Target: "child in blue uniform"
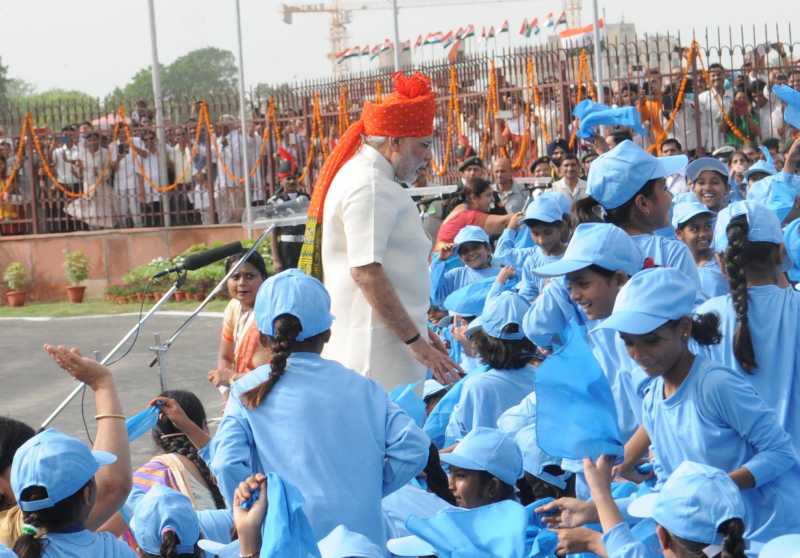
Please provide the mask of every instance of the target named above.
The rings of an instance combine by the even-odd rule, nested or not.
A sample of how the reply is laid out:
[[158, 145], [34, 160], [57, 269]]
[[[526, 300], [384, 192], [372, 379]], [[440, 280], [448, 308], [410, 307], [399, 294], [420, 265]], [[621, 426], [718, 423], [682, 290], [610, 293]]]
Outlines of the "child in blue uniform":
[[701, 157], [689, 163], [686, 169], [686, 175], [697, 201], [713, 213], [717, 213], [726, 207], [731, 200], [732, 190], [729, 185], [728, 168], [725, 164], [713, 157]]
[[730, 295], [711, 299], [698, 308], [700, 313], [713, 312], [720, 316], [722, 343], [704, 348], [704, 354], [710, 359], [738, 371], [777, 415], [779, 424], [792, 436], [795, 448], [800, 452], [800, 294], [789, 286], [783, 273], [786, 259], [782, 249], [783, 235], [777, 216], [760, 204], [748, 200], [734, 203], [718, 214], [715, 230], [714, 250], [722, 257], [730, 284]]
[[[740, 490], [723, 470], [685, 460], [672, 474], [658, 493], [652, 493], [639, 497], [630, 504], [627, 511], [633, 517], [650, 518], [656, 522], [656, 535], [664, 556], [678, 557], [691, 556], [714, 556], [722, 549], [724, 558], [745, 558], [744, 521], [745, 509]], [[610, 486], [612, 460], [603, 455], [596, 464], [587, 458], [584, 462], [585, 475], [591, 487], [592, 495], [604, 533], [603, 541], [608, 558], [648, 558], [652, 555], [642, 542], [638, 541], [624, 521], [612, 496]]]
[[655, 265], [680, 268], [699, 289], [699, 277], [695, 263], [687, 247], [679, 241], [653, 234], [658, 229], [669, 226], [669, 213], [671, 205], [671, 195], [666, 187], [665, 178], [682, 170], [688, 163], [686, 156], [680, 155], [655, 158], [630, 140], [626, 140], [600, 156], [591, 165], [587, 181], [587, 197], [574, 203], [579, 222], [607, 222], [617, 225], [630, 235], [646, 258], [651, 258]]
[[529, 306], [522, 297], [512, 292], [504, 292], [488, 301], [481, 315], [470, 323], [468, 334], [481, 362], [489, 366], [488, 370], [480, 374], [471, 375], [465, 378], [459, 399], [450, 417], [445, 436], [450, 440], [459, 440], [476, 427], [483, 426], [494, 428], [498, 417], [508, 408], [517, 404], [533, 390], [535, 369], [530, 364], [535, 355], [536, 347], [522, 332], [522, 321]]
[[88, 556], [103, 558], [136, 558], [135, 553], [122, 541], [107, 532], [92, 532], [84, 526], [96, 498], [97, 490], [94, 478], [99, 468], [115, 463], [117, 458], [112, 453], [91, 450], [78, 440], [51, 429], [37, 434], [18, 449], [12, 462], [11, 482], [15, 497], [24, 517], [23, 535], [15, 542], [14, 551], [22, 558], [81, 558]]
[[722, 273], [712, 248], [714, 229], [715, 214], [704, 205], [696, 201], [677, 203], [673, 208], [672, 224], [677, 238], [688, 247], [693, 257], [699, 273], [701, 290], [706, 299], [727, 294], [729, 289], [727, 279]]
[[644, 441], [638, 432], [634, 441], [626, 445], [624, 469], [631, 466], [652, 446], [659, 487], [686, 460], [715, 467], [726, 472], [741, 490], [745, 506], [746, 538], [758, 542], [765, 542], [776, 536], [796, 529], [798, 522], [796, 503], [800, 498], [800, 467], [791, 439], [781, 427], [774, 412], [764, 402], [749, 383], [733, 370], [691, 352], [688, 345], [690, 336], [698, 345], [709, 345], [719, 342], [718, 318], [713, 314], [693, 315], [695, 293], [684, 275], [678, 269], [656, 268], [639, 272], [623, 287], [617, 297], [612, 315], [598, 327], [619, 332], [630, 355], [654, 381], [649, 387], [642, 406]]
[[512, 438], [494, 428], [477, 427], [468, 434], [451, 453], [443, 453], [440, 460], [450, 466], [450, 488], [459, 507], [470, 509], [514, 498], [514, 492], [517, 480], [523, 475], [522, 457], [518, 447]]
[[272, 349], [272, 361], [236, 381], [233, 385], [225, 414], [211, 445], [211, 468], [229, 505], [239, 483], [257, 471], [273, 471], [301, 492], [305, 500], [304, 509], [316, 537], [320, 539], [340, 524], [367, 537], [377, 545], [385, 542], [381, 511], [381, 498], [402, 486], [423, 470], [428, 459], [430, 441], [408, 416], [391, 402], [378, 384], [335, 362], [320, 357], [323, 346], [329, 339], [332, 320], [329, 295], [321, 283], [297, 270], [288, 270], [268, 279], [260, 287], [255, 306], [255, 318], [264, 343]]
[[[487, 233], [481, 227], [470, 225], [461, 229], [455, 238], [452, 249], [464, 265], [447, 270], [433, 287], [432, 303], [440, 307], [449, 294], [476, 281], [497, 275], [500, 270], [499, 266], [493, 264], [490, 239]], [[439, 257], [442, 261], [438, 261], [435, 265], [444, 265], [449, 256], [448, 251], [442, 248]], [[438, 277], [436, 273], [432, 271], [432, 278]]]

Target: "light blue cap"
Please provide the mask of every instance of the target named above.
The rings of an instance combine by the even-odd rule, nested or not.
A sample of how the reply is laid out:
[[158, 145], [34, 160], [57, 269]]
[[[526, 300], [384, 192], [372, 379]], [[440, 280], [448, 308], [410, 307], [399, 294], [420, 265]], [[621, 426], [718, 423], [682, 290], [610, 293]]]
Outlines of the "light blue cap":
[[781, 223], [782, 223], [793, 208], [799, 192], [790, 185], [783, 181], [778, 180], [774, 182], [765, 201], [763, 202], [765, 206], [775, 213]]
[[178, 554], [193, 554], [195, 546], [200, 536], [200, 525], [196, 514], [188, 497], [179, 492], [161, 485], [154, 485], [137, 503], [130, 526], [137, 543], [142, 550], [151, 555], [160, 555], [160, 549], [162, 542], [162, 536], [165, 531], [173, 531], [181, 543], [177, 547]]
[[[506, 340], [520, 340], [525, 337], [522, 326], [523, 319], [530, 306], [524, 298], [511, 291], [505, 291], [487, 301], [481, 314], [469, 325], [469, 331], [474, 331], [480, 326], [488, 336]], [[511, 332], [502, 331], [509, 325], [517, 325], [517, 331]]]
[[800, 281], [800, 218], [793, 221], [785, 227], [783, 232], [784, 236], [784, 245], [787, 253], [793, 265], [787, 272], [789, 279], [794, 282]]
[[380, 548], [363, 535], [359, 533], [351, 531], [343, 525], [339, 525], [334, 529], [318, 543], [319, 550], [322, 558], [384, 558], [385, 554]]
[[535, 424], [530, 424], [519, 430], [515, 436], [515, 440], [522, 454], [523, 466], [524, 471], [532, 475], [537, 478], [562, 489], [566, 488], [568, 479], [572, 476], [572, 472], [564, 472], [558, 476], [550, 473], [544, 469], [548, 466], [561, 466], [561, 459], [553, 457], [542, 450], [538, 444]]
[[565, 275], [592, 265], [596, 265], [610, 271], [622, 271], [631, 276], [641, 269], [645, 258], [632, 238], [620, 228], [614, 225], [605, 223], [585, 223], [577, 226], [562, 259], [544, 265], [532, 271], [538, 275], [547, 277]]
[[475, 242], [490, 245], [490, 238], [484, 229], [478, 226], [473, 225], [469, 225], [462, 228], [457, 234], [454, 239], [454, 250], [456, 255], [462, 245], [469, 242]]
[[573, 203], [571, 198], [564, 193], [550, 190], [546, 190], [540, 194], [537, 199], [548, 198], [556, 201], [562, 214], [569, 215], [571, 212]]
[[654, 157], [630, 140], [625, 140], [593, 161], [590, 167], [587, 182], [587, 194], [607, 209], [614, 209], [624, 204], [635, 196], [649, 180], [666, 177], [683, 170], [689, 159], [684, 155], [661, 157]]
[[274, 335], [274, 321], [286, 313], [299, 319], [302, 329], [296, 340], [303, 341], [326, 331], [330, 328], [334, 318], [330, 312], [330, 296], [321, 282], [297, 269], [290, 269], [271, 277], [262, 284], [257, 294], [254, 308], [256, 323], [260, 332], [270, 336]]
[[443, 392], [447, 392], [448, 388], [437, 381], [432, 379], [428, 379], [424, 381], [423, 388], [423, 392], [422, 397], [423, 401], [428, 398]]
[[786, 105], [783, 116], [785, 121], [795, 128], [800, 130], [800, 91], [797, 91], [787, 85], [774, 85], [772, 90]]
[[230, 542], [231, 543], [222, 543], [208, 539], [200, 539], [198, 542], [198, 546], [205, 551], [207, 556], [214, 556], [220, 558], [237, 558], [241, 555], [240, 548], [240, 542], [238, 539]]
[[442, 462], [457, 467], [469, 470], [485, 471], [512, 487], [523, 474], [522, 456], [518, 446], [513, 439], [497, 429], [485, 427], [476, 427], [466, 435], [451, 453], [442, 454], [440, 458]]
[[553, 223], [562, 221], [564, 213], [562, 206], [555, 197], [542, 194], [529, 203], [525, 211], [523, 222], [533, 221], [534, 220], [546, 223]]
[[452, 313], [462, 316], [476, 316], [480, 315], [483, 309], [488, 295], [495, 281], [495, 277], [488, 277], [464, 286], [449, 294], [443, 303], [443, 307]]
[[518, 404], [509, 408], [500, 415], [497, 420], [497, 428], [509, 435], [514, 436], [524, 427], [530, 425], [535, 425], [536, 419], [536, 392], [532, 391]]
[[800, 558], [800, 533], [796, 534], [788, 534], [780, 536], [767, 542], [761, 549], [758, 555], [759, 558]]
[[745, 508], [740, 490], [725, 472], [710, 466], [689, 461], [683, 461], [672, 473], [659, 492], [645, 495], [634, 500], [628, 507], [628, 512], [631, 516], [644, 518], [650, 517], [672, 534], [689, 541], [711, 545], [721, 543], [722, 537], [718, 530], [721, 524], [733, 518], [745, 519]]
[[693, 281], [678, 268], [648, 268], [634, 275], [620, 290], [616, 298], [612, 314], [594, 329], [610, 329], [626, 333], [638, 335], [645, 334], [653, 331], [669, 321], [679, 319], [692, 313], [697, 293]]
[[699, 176], [704, 171], [714, 171], [720, 174], [724, 177], [725, 184], [727, 185], [727, 178], [729, 175], [729, 170], [727, 166], [717, 158], [711, 157], [701, 157], [690, 162], [686, 168], [686, 176], [690, 182], [695, 182]]
[[[93, 451], [81, 441], [53, 429], [48, 429], [36, 435], [23, 444], [14, 455], [11, 472], [11, 483], [14, 494], [20, 508], [25, 512], [32, 512], [52, 507], [76, 493], [92, 479], [100, 466], [114, 464], [117, 459], [115, 455], [102, 451]], [[47, 493], [47, 498], [29, 501], [24, 500], [21, 495], [28, 488], [34, 486], [43, 487]]]
[[775, 213], [760, 203], [749, 200], [732, 202], [718, 213], [715, 225], [713, 247], [715, 252], [720, 253], [724, 252], [728, 247], [727, 228], [732, 219], [741, 215], [745, 215], [748, 223], [748, 240], [752, 242], [768, 242], [776, 244], [783, 244], [783, 237], [780, 222]]
[[673, 206], [672, 219], [672, 224], [673, 228], [677, 229], [682, 225], [694, 217], [701, 214], [712, 214], [714, 213], [696, 199], [692, 201], [681, 202]]
[[751, 176], [756, 173], [764, 173], [770, 176], [776, 174], [776, 170], [773, 164], [763, 160], [759, 160], [754, 163], [745, 171], [743, 176], [745, 181], [748, 181]]

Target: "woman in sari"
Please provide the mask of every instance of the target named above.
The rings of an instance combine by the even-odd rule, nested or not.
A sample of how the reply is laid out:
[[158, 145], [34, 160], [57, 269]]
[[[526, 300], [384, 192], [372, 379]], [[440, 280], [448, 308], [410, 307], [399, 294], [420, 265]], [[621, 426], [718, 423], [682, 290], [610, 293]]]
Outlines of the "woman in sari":
[[[218, 356], [217, 367], [208, 374], [208, 380], [218, 388], [226, 388], [236, 378], [270, 361], [270, 352], [260, 344], [260, 337], [253, 318], [253, 307], [258, 290], [261, 284], [268, 276], [264, 261], [260, 254], [254, 252], [229, 279], [227, 284], [229, 293], [231, 299], [225, 309]], [[231, 256], [226, 262], [226, 273], [238, 260], [242, 254]]]

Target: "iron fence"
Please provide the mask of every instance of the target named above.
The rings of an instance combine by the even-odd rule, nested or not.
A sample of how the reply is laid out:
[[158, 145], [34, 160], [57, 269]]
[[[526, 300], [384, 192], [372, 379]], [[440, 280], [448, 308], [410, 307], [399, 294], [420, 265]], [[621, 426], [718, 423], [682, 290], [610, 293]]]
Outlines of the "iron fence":
[[[161, 176], [153, 113], [147, 101], [125, 99], [55, 106], [16, 104], [0, 107], [0, 120], [5, 128], [0, 145], [0, 235], [63, 233], [101, 228], [177, 226], [239, 222], [244, 211], [244, 178], [247, 174], [253, 205], [264, 204], [275, 192], [282, 173], [296, 167], [303, 185], [310, 190], [319, 167], [347, 125], [358, 118], [363, 103], [391, 92], [391, 71], [350, 74], [340, 79], [309, 80], [265, 90], [253, 90], [248, 97], [250, 121], [244, 133], [238, 127], [238, 94], [217, 93], [206, 98], [172, 98], [164, 100], [167, 165], [166, 176]], [[723, 144], [745, 145], [775, 138], [783, 144], [793, 133], [781, 120], [781, 104], [770, 91], [775, 83], [787, 83], [800, 91], [799, 47], [789, 28], [707, 30], [688, 39], [674, 34], [635, 37], [621, 24], [608, 27], [600, 55], [606, 104], [638, 106], [646, 133], [634, 139], [654, 151], [665, 137], [676, 137], [690, 154], [709, 152]], [[416, 67], [428, 75], [438, 96], [430, 183], [451, 183], [458, 178], [457, 165], [473, 152], [486, 158], [509, 156], [517, 174], [525, 174], [531, 162], [546, 152], [548, 143], [563, 138], [579, 151], [592, 149], [574, 138], [573, 108], [581, 98], [597, 98], [594, 54], [591, 42], [462, 55], [454, 64], [426, 62]], [[249, 169], [242, 170], [240, 150], [247, 149]]]

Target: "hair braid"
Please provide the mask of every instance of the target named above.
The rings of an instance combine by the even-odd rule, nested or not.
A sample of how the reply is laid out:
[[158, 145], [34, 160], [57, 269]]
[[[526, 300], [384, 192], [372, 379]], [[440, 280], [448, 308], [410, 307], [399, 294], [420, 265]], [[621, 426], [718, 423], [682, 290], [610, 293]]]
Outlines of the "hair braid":
[[302, 329], [300, 322], [296, 317], [286, 314], [274, 319], [274, 336], [269, 337], [269, 343], [272, 354], [269, 376], [267, 380], [249, 391], [243, 394], [242, 399], [245, 405], [250, 408], [255, 408], [260, 405], [280, 378], [285, 372], [287, 361]]
[[721, 558], [746, 558], [745, 547], [745, 542], [743, 537], [745, 529], [744, 522], [739, 518], [732, 518], [722, 523], [718, 529], [724, 536], [722, 553], [720, 554]]
[[218, 487], [216, 479], [205, 462], [199, 455], [197, 449], [189, 440], [187, 436], [177, 436], [163, 439], [162, 447], [169, 453], [175, 453], [183, 456], [190, 460], [196, 467], [206, 484], [211, 494], [217, 509], [226, 509], [226, 504], [222, 495]]
[[726, 270], [729, 278], [731, 297], [736, 316], [737, 325], [734, 336], [733, 347], [734, 354], [741, 367], [749, 373], [757, 366], [756, 358], [749, 327], [748, 312], [748, 293], [745, 269], [746, 264], [745, 251], [749, 226], [745, 215], [732, 218], [727, 228], [728, 247], [725, 253]]

